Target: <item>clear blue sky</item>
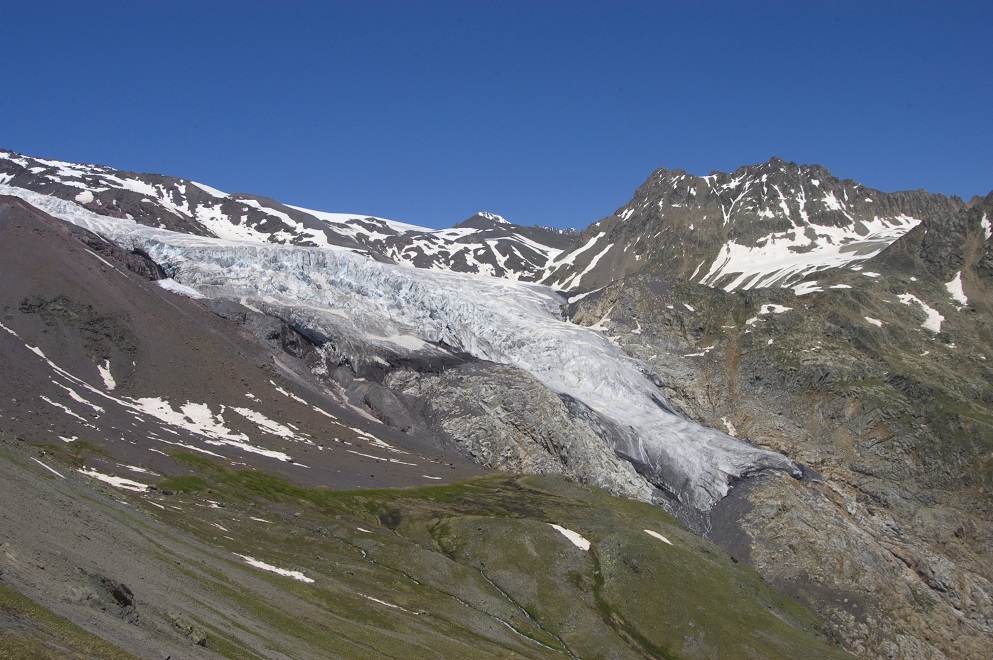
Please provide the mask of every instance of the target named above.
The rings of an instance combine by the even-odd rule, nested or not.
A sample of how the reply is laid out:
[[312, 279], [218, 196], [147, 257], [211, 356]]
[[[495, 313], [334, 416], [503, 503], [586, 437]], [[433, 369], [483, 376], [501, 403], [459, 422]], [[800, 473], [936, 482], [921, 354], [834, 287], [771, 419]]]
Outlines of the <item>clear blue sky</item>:
[[482, 209], [500, 214], [517, 223], [585, 227], [627, 202], [635, 188], [658, 166], [701, 174], [765, 161], [770, 157], [824, 165], [836, 175], [887, 191], [920, 188], [967, 198], [993, 190], [993, 2], [668, 2], [500, 1], [201, 2], [0, 0], [3, 53], [0, 74], [0, 147], [33, 155], [192, 178], [229, 192], [249, 192], [320, 210], [366, 213], [429, 226], [449, 226]]

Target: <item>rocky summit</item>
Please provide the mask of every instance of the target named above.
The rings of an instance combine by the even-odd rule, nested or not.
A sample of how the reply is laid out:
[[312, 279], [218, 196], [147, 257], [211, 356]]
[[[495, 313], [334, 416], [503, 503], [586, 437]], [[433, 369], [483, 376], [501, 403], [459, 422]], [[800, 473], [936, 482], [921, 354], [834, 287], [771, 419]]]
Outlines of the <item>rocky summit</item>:
[[0, 483], [6, 504], [0, 550], [0, 655], [303, 657], [784, 657], [985, 658], [993, 644], [993, 521], [993, 227], [993, 194], [967, 202], [921, 191], [886, 193], [835, 177], [821, 166], [772, 161], [708, 176], [658, 169], [614, 215], [578, 232], [520, 226], [486, 211], [441, 231], [359, 214], [317, 212], [174, 177], [132, 173], [0, 151], [0, 268], [4, 282], [0, 323]]
[[590, 290], [639, 272], [652, 272], [728, 290], [795, 285], [812, 272], [855, 265], [883, 249], [924, 218], [961, 209], [961, 200], [918, 191], [889, 194], [867, 188], [851, 180], [839, 180], [821, 166], [801, 166], [774, 158], [761, 165], [741, 167], [733, 173], [715, 172], [703, 177], [659, 168], [636, 192], [632, 200], [613, 214], [584, 230], [572, 248], [553, 259], [541, 281], [564, 288]]

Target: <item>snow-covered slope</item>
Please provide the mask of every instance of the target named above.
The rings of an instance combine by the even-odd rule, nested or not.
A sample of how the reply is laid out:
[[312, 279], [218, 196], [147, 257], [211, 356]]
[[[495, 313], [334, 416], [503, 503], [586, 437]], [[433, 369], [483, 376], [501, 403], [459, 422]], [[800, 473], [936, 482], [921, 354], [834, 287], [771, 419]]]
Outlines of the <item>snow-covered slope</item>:
[[542, 273], [547, 264], [572, 243], [576, 233], [540, 227], [523, 227], [510, 223], [500, 216], [485, 212], [481, 212], [450, 229], [411, 231], [382, 241], [382, 250], [393, 262], [409, 264], [415, 267], [481, 274], [522, 281], [533, 281]]
[[962, 201], [916, 191], [887, 194], [848, 180], [839, 180], [821, 166], [796, 165], [774, 158], [764, 164], [740, 168], [732, 173], [717, 172], [702, 177], [660, 168], [638, 189], [630, 203], [587, 229], [573, 247], [556, 258], [541, 281], [563, 289], [593, 289], [635, 272], [652, 271], [732, 291], [762, 287], [793, 287], [811, 274], [832, 268], [853, 266], [876, 254], [919, 223], [925, 216], [957, 210]]
[[683, 502], [704, 510], [728, 492], [730, 480], [762, 469], [779, 469], [798, 474], [796, 464], [778, 454], [758, 449], [719, 432], [698, 425], [675, 413], [643, 364], [627, 356], [596, 331], [561, 320], [562, 298], [548, 287], [464, 274], [403, 268], [345, 250], [254, 243], [185, 234], [100, 215], [65, 200], [9, 186], [0, 186], [0, 193], [16, 195], [52, 215], [84, 227], [123, 246], [149, 255], [175, 280], [210, 298], [229, 298], [293, 321], [293, 325], [314, 337], [323, 337], [374, 358], [378, 354], [457, 352], [526, 370], [551, 390], [591, 408], [608, 429], [605, 440], [613, 443], [615, 451], [631, 460], [650, 481], [676, 495]]
[[477, 273], [527, 281], [533, 280], [554, 256], [571, 243], [572, 233], [537, 227], [519, 227], [492, 213], [481, 213], [451, 229], [436, 230], [377, 217], [354, 214], [324, 212], [284, 204], [268, 198], [242, 194], [229, 194], [204, 184], [172, 177], [124, 172], [97, 165], [85, 165], [25, 156], [0, 150], [0, 181], [74, 202], [101, 215], [132, 219], [141, 224], [224, 239], [318, 247], [341, 247], [382, 260], [440, 270]]

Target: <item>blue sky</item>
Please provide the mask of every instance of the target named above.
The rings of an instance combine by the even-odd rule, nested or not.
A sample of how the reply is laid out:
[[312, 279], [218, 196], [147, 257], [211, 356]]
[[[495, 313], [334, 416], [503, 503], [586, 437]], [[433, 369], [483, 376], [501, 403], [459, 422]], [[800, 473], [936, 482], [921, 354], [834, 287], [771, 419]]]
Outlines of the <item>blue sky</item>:
[[658, 166], [703, 174], [779, 158], [824, 165], [836, 175], [887, 191], [919, 188], [968, 198], [993, 191], [993, 2], [586, 2], [582, 0], [345, 2], [61, 2], [0, 0], [4, 61], [0, 71], [0, 147], [33, 155], [192, 178], [229, 192], [249, 192], [320, 210], [364, 213], [430, 226], [449, 226], [483, 209], [520, 223], [583, 227], [615, 211]]

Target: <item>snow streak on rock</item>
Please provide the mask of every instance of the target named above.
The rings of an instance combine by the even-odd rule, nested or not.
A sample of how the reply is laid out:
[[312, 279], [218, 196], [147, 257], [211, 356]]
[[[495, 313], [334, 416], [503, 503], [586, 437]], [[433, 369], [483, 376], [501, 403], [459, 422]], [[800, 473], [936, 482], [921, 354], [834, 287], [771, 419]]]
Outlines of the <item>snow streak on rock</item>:
[[716, 172], [702, 178], [679, 170], [658, 169], [636, 192], [630, 203], [586, 229], [567, 251], [550, 262], [540, 281], [566, 290], [601, 287], [619, 277], [647, 271], [731, 291], [767, 287], [796, 287], [812, 274], [829, 269], [850, 268], [880, 252], [931, 214], [955, 210], [961, 202], [920, 191], [885, 193], [869, 189], [849, 180], [840, 180], [818, 165], [797, 165], [774, 158], [763, 164], [742, 167], [732, 173]]
[[553, 392], [591, 408], [605, 422], [613, 449], [633, 462], [649, 480], [676, 495], [683, 502], [704, 510], [727, 493], [731, 479], [765, 469], [782, 469], [798, 475], [797, 466], [781, 455], [758, 449], [715, 430], [705, 428], [678, 415], [646, 374], [645, 366], [627, 356], [599, 333], [561, 320], [559, 307], [566, 301], [548, 287], [457, 273], [418, 270], [375, 261], [349, 251], [236, 242], [172, 232], [100, 216], [69, 202], [9, 187], [0, 187], [0, 191], [18, 195], [49, 213], [92, 230], [129, 249], [140, 249], [161, 265], [177, 281], [209, 297], [242, 300], [287, 319], [310, 336], [397, 355], [454, 351], [528, 371]]
[[311, 578], [299, 571], [280, 568], [245, 555], [233, 553], [242, 559], [246, 563], [256, 568], [275, 573], [279, 575], [292, 578], [305, 583], [313, 583], [314, 579]]
[[727, 291], [764, 287], [792, 285], [812, 273], [860, 262], [872, 257], [919, 223], [917, 219], [902, 216], [886, 220], [876, 218], [870, 222], [862, 221], [846, 227], [827, 227], [808, 223], [805, 229], [772, 233], [756, 241], [753, 246], [739, 244], [734, 239], [726, 243], [708, 271], [699, 281], [704, 284], [715, 285], [729, 275], [735, 275], [734, 279], [721, 287]]

